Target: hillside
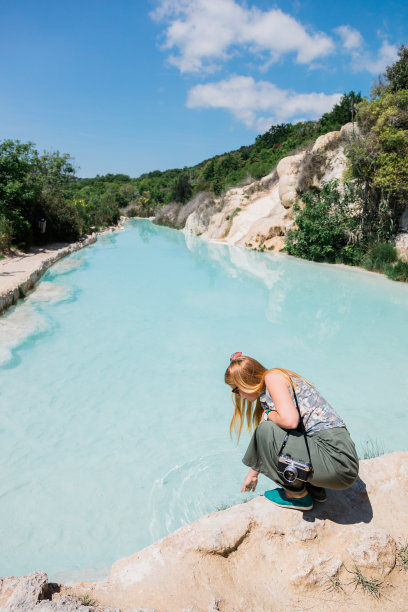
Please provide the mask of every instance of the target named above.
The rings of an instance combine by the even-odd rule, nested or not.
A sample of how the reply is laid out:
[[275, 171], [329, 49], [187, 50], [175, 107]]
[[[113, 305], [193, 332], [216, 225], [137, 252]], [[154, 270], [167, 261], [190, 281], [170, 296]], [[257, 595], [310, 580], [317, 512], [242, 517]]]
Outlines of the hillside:
[[[231, 239], [231, 231], [240, 226], [240, 238], [234, 241], [250, 248], [283, 248], [290, 254], [312, 260], [358, 265], [385, 273], [394, 280], [408, 280], [408, 243], [406, 202], [408, 197], [408, 47], [401, 46], [398, 61], [389, 67], [373, 88], [370, 101], [352, 91], [318, 120], [272, 126], [266, 133], [258, 136], [253, 144], [209, 159], [189, 168], [150, 172], [135, 179], [120, 173], [78, 180], [69, 155], [49, 154], [40, 155], [31, 143], [24, 144], [11, 140], [0, 143], [0, 252], [15, 246], [25, 249], [55, 241], [74, 241], [84, 234], [117, 222], [120, 215], [147, 217], [154, 216], [157, 222], [181, 228], [186, 224], [189, 231], [220, 239]], [[272, 214], [268, 201], [268, 189], [275, 189], [279, 178], [279, 201], [287, 211], [277, 210]], [[359, 129], [352, 129], [352, 138], [343, 138], [342, 128], [350, 122]], [[276, 213], [277, 217], [266, 233], [262, 219]], [[257, 214], [253, 194], [260, 190], [264, 195]], [[250, 202], [252, 211], [248, 218], [246, 211]], [[327, 135], [341, 133], [338, 140]], [[281, 197], [287, 183], [287, 195]]]

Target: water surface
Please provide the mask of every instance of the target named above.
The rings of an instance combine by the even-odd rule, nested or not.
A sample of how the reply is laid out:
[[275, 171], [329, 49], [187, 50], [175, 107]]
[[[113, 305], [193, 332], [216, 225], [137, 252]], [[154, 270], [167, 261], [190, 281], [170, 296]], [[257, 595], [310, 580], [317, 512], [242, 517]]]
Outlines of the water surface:
[[[311, 380], [338, 410], [361, 451], [367, 439], [378, 440], [385, 450], [407, 449], [407, 356], [408, 286], [360, 270], [315, 264], [280, 255], [267, 254], [216, 244], [141, 220], [130, 221], [125, 231], [101, 237], [96, 244], [66, 258], [49, 270], [32, 295], [0, 319], [0, 399], [1, 403], [0, 456], [3, 470], [0, 486], [0, 575], [23, 574], [36, 570], [46, 571], [52, 580], [77, 580], [105, 576], [113, 561], [133, 553], [200, 515], [247, 498], [239, 492], [247, 468], [240, 463], [249, 437], [245, 433], [238, 447], [229, 440], [228, 427], [233, 405], [222, 378], [230, 353], [241, 350], [271, 367], [276, 365], [293, 369]], [[263, 478], [258, 492], [270, 485]]]

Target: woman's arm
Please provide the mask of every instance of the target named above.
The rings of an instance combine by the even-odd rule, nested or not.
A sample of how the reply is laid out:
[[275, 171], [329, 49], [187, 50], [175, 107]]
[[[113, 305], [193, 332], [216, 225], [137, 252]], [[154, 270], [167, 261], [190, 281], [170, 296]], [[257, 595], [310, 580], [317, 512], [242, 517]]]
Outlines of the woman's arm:
[[292, 399], [288, 386], [287, 380], [278, 372], [269, 372], [265, 377], [265, 383], [274, 403], [276, 410], [268, 413], [268, 420], [271, 420], [283, 429], [296, 429], [299, 423], [299, 415]]

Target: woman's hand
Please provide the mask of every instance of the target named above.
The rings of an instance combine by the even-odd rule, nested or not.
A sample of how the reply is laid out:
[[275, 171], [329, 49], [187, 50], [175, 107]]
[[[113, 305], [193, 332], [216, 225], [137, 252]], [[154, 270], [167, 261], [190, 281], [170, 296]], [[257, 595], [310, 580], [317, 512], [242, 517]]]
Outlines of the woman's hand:
[[256, 488], [258, 481], [258, 472], [255, 471], [251, 469], [244, 481], [241, 491], [242, 492], [254, 491]]

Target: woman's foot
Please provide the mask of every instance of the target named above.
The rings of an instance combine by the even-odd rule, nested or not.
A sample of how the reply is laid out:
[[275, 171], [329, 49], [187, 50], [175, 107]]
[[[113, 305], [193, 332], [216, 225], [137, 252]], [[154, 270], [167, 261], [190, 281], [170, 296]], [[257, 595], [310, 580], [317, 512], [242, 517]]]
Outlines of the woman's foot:
[[314, 501], [321, 503], [326, 501], [327, 499], [326, 490], [322, 487], [318, 487], [312, 484], [307, 482], [306, 484], [306, 488], [307, 490], [311, 495]]
[[[284, 489], [278, 488], [267, 491], [265, 491], [264, 495], [268, 500], [277, 505], [282, 507], [303, 510], [311, 510], [313, 507], [313, 500], [310, 494], [306, 491], [300, 495], [302, 495], [301, 497], [289, 497]], [[299, 495], [297, 493], [294, 495]]]

